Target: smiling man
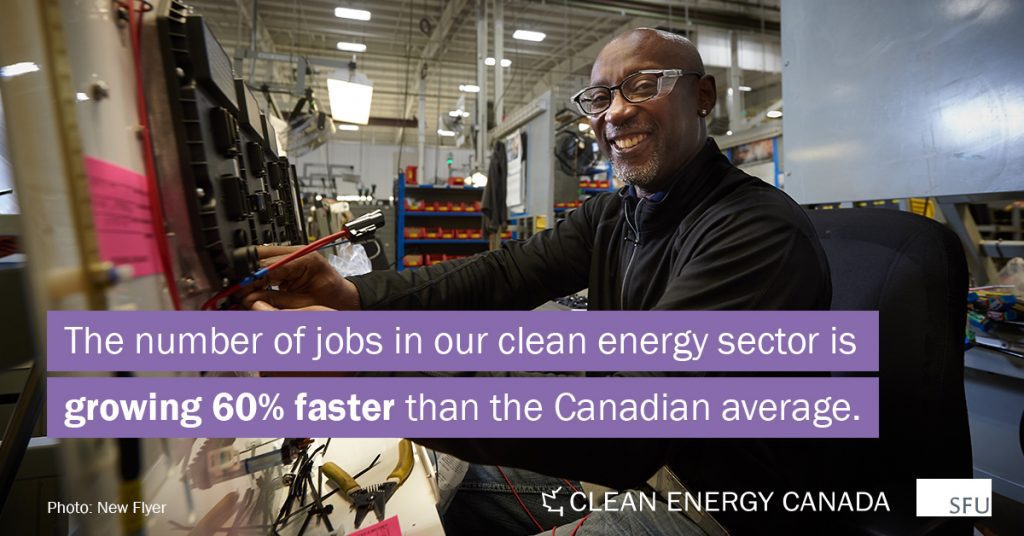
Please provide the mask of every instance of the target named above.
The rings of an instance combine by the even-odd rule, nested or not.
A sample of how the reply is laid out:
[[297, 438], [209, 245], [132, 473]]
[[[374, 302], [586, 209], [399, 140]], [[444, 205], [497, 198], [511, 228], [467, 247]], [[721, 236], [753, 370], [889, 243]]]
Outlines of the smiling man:
[[[685, 38], [654, 30], [638, 30], [618, 37], [607, 46], [596, 61], [592, 73], [592, 86], [582, 90], [573, 99], [582, 112], [590, 117], [602, 151], [611, 159], [616, 176], [635, 186], [641, 195], [667, 190], [671, 185], [673, 176], [697, 154], [707, 141], [707, 129], [703, 118], [716, 103], [716, 87], [714, 78], [704, 74], [703, 63], [695, 47]], [[689, 110], [690, 114], [679, 114], [683, 110]]]
[[[707, 134], [706, 117], [716, 102], [715, 80], [706, 74], [695, 46], [683, 37], [651, 29], [638, 29], [616, 37], [603, 49], [592, 68], [591, 85], [572, 97], [581, 112], [589, 117], [601, 147], [628, 186], [590, 199], [556, 226], [525, 241], [512, 241], [499, 250], [415, 270], [379, 272], [346, 279], [339, 276], [322, 257], [313, 254], [273, 272], [265, 283], [281, 285], [281, 290], [258, 290], [245, 296], [245, 303], [258, 311], [279, 308], [527, 310], [588, 287], [591, 310], [824, 310], [830, 306], [831, 290], [827, 261], [811, 225], [801, 208], [781, 191], [731, 165]], [[622, 490], [640, 485], [666, 463], [693, 489], [738, 491], [779, 490], [816, 485], [815, 477], [829, 474], [814, 460], [817, 448], [811, 443], [788, 444], [744, 441], [599, 439], [591, 440], [431, 440], [423, 442], [473, 462], [524, 468], [546, 474], [594, 482]], [[629, 534], [643, 527], [656, 534], [694, 534], [700, 532], [681, 514], [653, 513], [664, 518], [633, 519], [622, 525], [624, 513], [591, 516], [581, 534]], [[503, 532], [486, 523], [505, 517], [497, 506], [479, 507], [480, 495], [515, 479], [481, 471], [475, 486], [477, 505], [463, 507], [452, 523], [462, 523], [468, 533], [531, 533], [530, 519]], [[785, 520], [773, 513], [721, 515], [724, 525], [741, 532], [768, 524], [781, 529]], [[531, 480], [533, 515], [539, 516], [540, 492], [549, 489]], [[292, 251], [287, 248], [263, 248], [260, 255], [271, 258]]]

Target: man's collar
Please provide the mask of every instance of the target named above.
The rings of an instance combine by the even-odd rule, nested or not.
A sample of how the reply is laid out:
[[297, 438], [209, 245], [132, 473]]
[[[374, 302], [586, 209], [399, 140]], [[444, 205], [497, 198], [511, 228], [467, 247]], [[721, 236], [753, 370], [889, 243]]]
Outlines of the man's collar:
[[[666, 196], [668, 192], [663, 191], [659, 192], [650, 193], [643, 197], [651, 203], [657, 203], [663, 200]], [[627, 195], [634, 198], [639, 198], [639, 196], [634, 185], [631, 184], [627, 186]]]

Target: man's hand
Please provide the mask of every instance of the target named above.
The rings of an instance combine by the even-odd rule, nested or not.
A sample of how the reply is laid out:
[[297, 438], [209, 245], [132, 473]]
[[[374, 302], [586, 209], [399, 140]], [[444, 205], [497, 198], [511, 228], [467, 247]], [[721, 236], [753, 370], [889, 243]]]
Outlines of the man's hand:
[[[276, 311], [283, 310], [263, 301], [256, 301], [251, 305], [250, 309], [254, 311]], [[291, 309], [283, 309], [286, 311], [338, 311], [335, 309], [317, 305], [309, 306]]]
[[[247, 307], [259, 310], [311, 308], [317, 306], [338, 310], [357, 310], [361, 308], [358, 291], [355, 285], [339, 275], [333, 267], [318, 253], [310, 253], [269, 272], [267, 276], [255, 282], [247, 291], [243, 290], [242, 303]], [[300, 247], [262, 246], [257, 248], [261, 261], [261, 266], [267, 266]], [[277, 285], [279, 290], [270, 290], [265, 287]], [[257, 306], [255, 302], [264, 302]]]

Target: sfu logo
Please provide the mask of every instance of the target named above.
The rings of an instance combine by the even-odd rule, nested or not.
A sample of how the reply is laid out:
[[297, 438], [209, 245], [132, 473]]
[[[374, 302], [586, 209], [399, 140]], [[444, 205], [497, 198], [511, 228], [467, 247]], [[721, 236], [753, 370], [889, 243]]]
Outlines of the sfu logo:
[[992, 517], [991, 479], [917, 479], [917, 517]]

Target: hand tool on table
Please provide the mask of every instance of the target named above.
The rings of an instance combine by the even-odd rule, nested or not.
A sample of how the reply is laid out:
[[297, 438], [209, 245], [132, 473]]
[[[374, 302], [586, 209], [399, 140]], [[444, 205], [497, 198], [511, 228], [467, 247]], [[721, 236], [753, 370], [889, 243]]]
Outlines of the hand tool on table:
[[383, 521], [385, 517], [385, 506], [388, 501], [409, 476], [414, 465], [414, 460], [411, 442], [403, 438], [399, 443], [399, 455], [397, 464], [384, 482], [362, 487], [355, 479], [333, 462], [326, 462], [321, 468], [324, 475], [337, 484], [352, 504], [352, 509], [356, 511], [354, 522], [355, 529], [359, 527], [371, 509], [378, 521]]

